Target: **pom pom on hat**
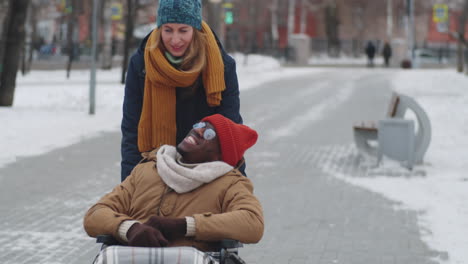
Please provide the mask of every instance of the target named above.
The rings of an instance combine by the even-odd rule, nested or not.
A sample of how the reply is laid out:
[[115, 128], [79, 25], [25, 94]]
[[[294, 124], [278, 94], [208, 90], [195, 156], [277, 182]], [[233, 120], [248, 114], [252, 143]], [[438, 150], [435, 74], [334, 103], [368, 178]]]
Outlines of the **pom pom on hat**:
[[158, 9], [157, 14], [157, 26], [158, 28], [167, 23], [171, 23], [186, 24], [191, 26], [201, 31], [202, 15], [201, 0], [160, 0]]
[[203, 121], [211, 123], [214, 127], [220, 143], [222, 160], [232, 166], [235, 167], [242, 158], [245, 151], [256, 143], [258, 136], [257, 132], [247, 126], [241, 124], [237, 124], [225, 117], [219, 114], [215, 114], [204, 118], [201, 120]]

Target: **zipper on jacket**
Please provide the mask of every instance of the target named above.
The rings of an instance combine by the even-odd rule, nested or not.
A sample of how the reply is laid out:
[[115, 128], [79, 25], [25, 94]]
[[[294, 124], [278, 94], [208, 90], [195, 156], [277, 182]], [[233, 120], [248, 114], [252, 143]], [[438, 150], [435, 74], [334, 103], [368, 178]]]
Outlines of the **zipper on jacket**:
[[172, 191], [172, 189], [168, 186], [166, 186], [164, 191], [161, 196], [159, 205], [158, 206], [157, 211], [157, 215], [160, 216], [161, 216], [161, 206], [163, 205], [164, 199], [168, 193]]

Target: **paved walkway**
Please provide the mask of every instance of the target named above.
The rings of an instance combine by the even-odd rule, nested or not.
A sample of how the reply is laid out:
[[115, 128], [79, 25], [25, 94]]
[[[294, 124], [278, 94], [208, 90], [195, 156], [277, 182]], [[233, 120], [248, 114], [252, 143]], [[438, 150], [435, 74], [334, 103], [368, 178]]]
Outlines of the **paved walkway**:
[[[388, 80], [392, 77], [365, 70], [342, 70], [337, 74], [325, 73], [275, 82], [262, 87], [242, 92], [242, 111], [246, 123], [256, 128], [260, 133], [259, 143], [247, 154], [247, 173], [256, 185], [255, 192], [264, 205], [266, 224], [264, 239], [257, 245], [246, 245], [239, 253], [249, 263], [320, 263], [401, 264], [437, 263], [436, 258], [447, 258], [446, 253], [431, 250], [421, 241], [417, 211], [394, 210], [395, 204], [379, 195], [348, 184], [333, 177], [333, 173], [341, 173], [350, 177], [372, 176], [368, 167], [364, 166], [352, 144], [352, 123], [356, 120], [376, 119], [384, 115], [391, 90]], [[82, 218], [87, 208], [119, 182], [119, 133], [107, 133], [99, 137], [37, 157], [25, 158], [0, 170], [0, 252], [1, 263], [90, 263], [98, 248], [93, 239], [87, 238], [82, 228]], [[414, 173], [424, 177], [424, 170]]]
[[242, 251], [242, 256], [251, 263], [322, 263], [377, 264], [437, 263], [433, 258], [446, 258], [446, 253], [432, 251], [421, 241], [416, 212], [399, 210], [394, 210], [395, 204], [379, 195], [348, 184], [333, 177], [332, 173], [341, 173], [350, 177], [370, 177], [372, 171], [360, 159], [352, 140], [352, 123], [358, 120], [376, 120], [385, 114], [391, 91], [389, 84], [390, 76], [365, 70], [344, 70], [338, 74], [324, 74], [272, 83], [264, 88], [243, 93], [242, 103], [251, 107], [243, 110], [246, 124], [253, 123], [261, 131], [259, 144], [247, 157], [248, 173], [255, 182], [256, 191], [265, 208], [266, 227], [264, 239], [260, 244], [248, 247]]
[[90, 263], [98, 248], [93, 239], [87, 237], [82, 227], [82, 219], [87, 209], [92, 204], [96, 202], [103, 193], [108, 191], [120, 181], [119, 149], [120, 133], [108, 133], [96, 138], [65, 148], [56, 150], [41, 156], [21, 159], [17, 162], [0, 170], [0, 244], [0, 262], [5, 264], [38, 263], [50, 264], [59, 263]]

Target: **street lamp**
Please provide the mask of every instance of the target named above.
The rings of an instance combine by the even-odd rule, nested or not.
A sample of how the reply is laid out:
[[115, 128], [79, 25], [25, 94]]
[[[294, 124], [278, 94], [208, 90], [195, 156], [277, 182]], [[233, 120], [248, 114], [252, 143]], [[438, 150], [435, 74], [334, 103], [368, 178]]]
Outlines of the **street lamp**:
[[407, 9], [408, 15], [407, 13], [408, 19], [407, 27], [408, 33], [408, 54], [409, 58], [413, 63], [414, 56], [414, 52], [415, 36], [414, 32], [415, 28], [414, 21], [414, 0], [407, 0]]
[[208, 24], [209, 23], [211, 27], [218, 36], [222, 43], [224, 43], [224, 37], [223, 26], [221, 22], [221, 18], [224, 17], [223, 12], [224, 12], [221, 6], [222, 0], [209, 0], [210, 5], [209, 6], [209, 14], [208, 16], [209, 20]]
[[93, 0], [93, 6], [92, 29], [92, 37], [91, 60], [91, 69], [90, 76], [89, 105], [89, 114], [94, 116], [95, 112], [95, 107], [96, 73], [96, 67], [97, 33], [97, 26], [98, 28], [97, 22], [98, 4], [98, 0]]

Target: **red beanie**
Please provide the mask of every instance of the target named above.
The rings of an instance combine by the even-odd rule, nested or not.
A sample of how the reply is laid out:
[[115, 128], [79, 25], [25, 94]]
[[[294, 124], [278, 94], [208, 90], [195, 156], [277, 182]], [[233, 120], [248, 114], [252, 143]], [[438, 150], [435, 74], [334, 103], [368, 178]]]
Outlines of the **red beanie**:
[[201, 120], [211, 123], [214, 127], [220, 143], [222, 160], [227, 163], [234, 167], [236, 166], [238, 162], [242, 159], [245, 151], [256, 143], [258, 136], [256, 131], [244, 125], [234, 123], [234, 122], [227, 118], [219, 114], [215, 114], [204, 118]]

